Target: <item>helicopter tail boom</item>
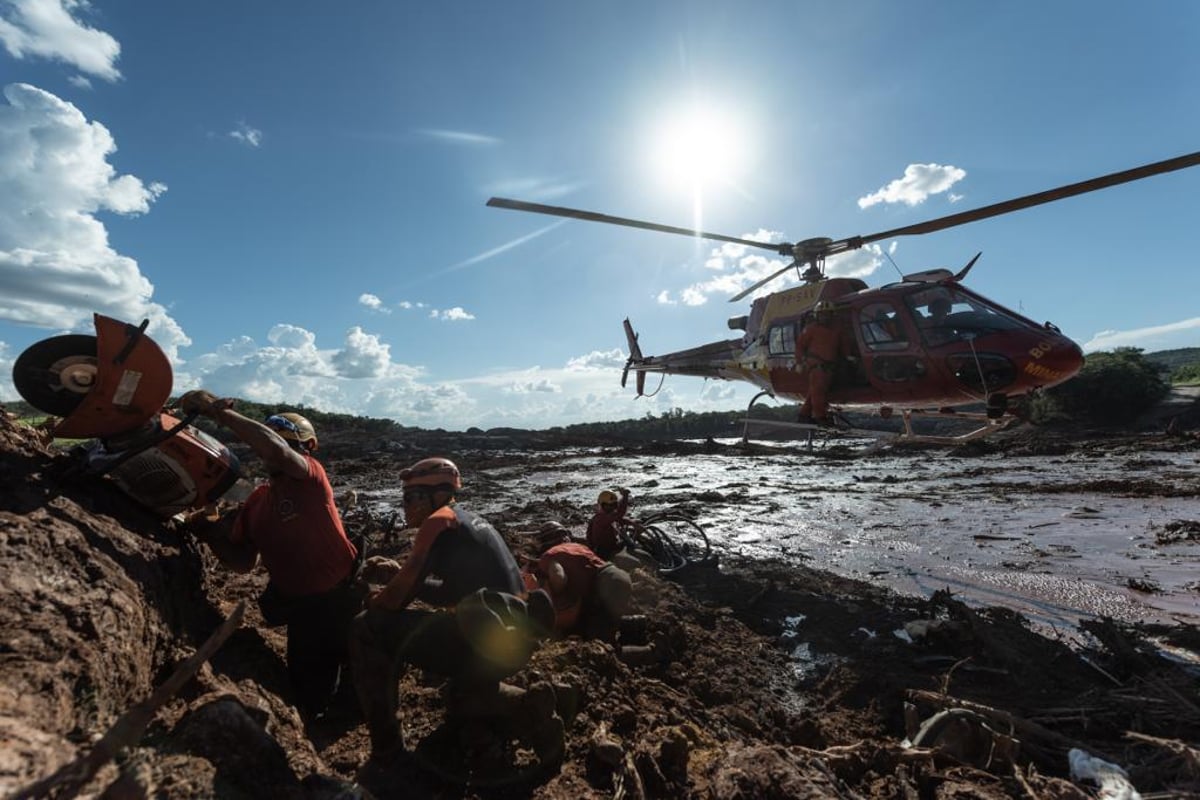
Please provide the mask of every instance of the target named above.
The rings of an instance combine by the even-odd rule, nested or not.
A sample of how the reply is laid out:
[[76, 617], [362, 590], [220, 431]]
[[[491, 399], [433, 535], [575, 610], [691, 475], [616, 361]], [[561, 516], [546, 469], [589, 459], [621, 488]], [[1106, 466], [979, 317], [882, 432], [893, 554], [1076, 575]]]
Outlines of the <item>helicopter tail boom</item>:
[[643, 396], [646, 373], [674, 374], [715, 379], [744, 379], [743, 371], [737, 365], [738, 356], [742, 352], [741, 339], [721, 341], [658, 356], [644, 356], [638, 342], [638, 334], [634, 331], [630, 321], [626, 318], [624, 326], [630, 354], [622, 374], [622, 386], [625, 387], [629, 371], [636, 372], [638, 396]]

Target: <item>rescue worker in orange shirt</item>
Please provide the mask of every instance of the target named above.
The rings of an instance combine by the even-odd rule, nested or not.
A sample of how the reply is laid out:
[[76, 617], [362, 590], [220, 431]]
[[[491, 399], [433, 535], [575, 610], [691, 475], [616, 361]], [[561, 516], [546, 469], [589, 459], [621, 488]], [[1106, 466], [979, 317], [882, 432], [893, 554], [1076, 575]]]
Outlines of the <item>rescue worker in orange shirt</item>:
[[[386, 756], [405, 746], [398, 719], [400, 669], [406, 664], [450, 678], [479, 704], [504, 699], [500, 680], [520, 670], [528, 662], [537, 638], [550, 632], [554, 611], [547, 592], [537, 591], [523, 601], [524, 586], [518, 565], [500, 534], [485, 519], [456, 505], [456, 492], [463, 486], [457, 466], [447, 458], [426, 458], [401, 472], [406, 524], [418, 528], [411, 552], [383, 588], [370, 597], [367, 610], [354, 619], [350, 637], [353, 674], [375, 756]], [[414, 600], [420, 600], [440, 610], [410, 608]]]
[[261, 424], [232, 410], [232, 402], [200, 389], [183, 394], [178, 404], [185, 412], [202, 414], [230, 430], [260, 457], [270, 478], [251, 493], [233, 519], [232, 529], [198, 520], [191, 528], [226, 565], [239, 572], [251, 572], [260, 558], [269, 574], [269, 585], [258, 601], [267, 625], [287, 625], [286, 663], [291, 686], [302, 715], [311, 720], [325, 711], [337, 690], [342, 664], [348, 660], [347, 632], [351, 620], [361, 607], [361, 596], [354, 585], [359, 553], [345, 533], [325, 469], [313, 456], [319, 443], [311, 421], [296, 413], [273, 414]]
[[814, 318], [797, 337], [795, 347], [795, 367], [808, 377], [808, 389], [799, 412], [799, 423], [831, 426], [832, 422], [828, 415], [827, 396], [838, 360], [850, 358], [849, 346], [834, 318], [835, 305], [828, 301], [820, 301], [814, 308]]
[[544, 525], [539, 535], [539, 558], [527, 569], [527, 586], [539, 587], [549, 592], [555, 611], [554, 631], [561, 636], [576, 634], [613, 643], [621, 620], [629, 610], [632, 600], [632, 584], [628, 573], [600, 556], [584, 544], [572, 541], [568, 530], [559, 523], [553, 522]]

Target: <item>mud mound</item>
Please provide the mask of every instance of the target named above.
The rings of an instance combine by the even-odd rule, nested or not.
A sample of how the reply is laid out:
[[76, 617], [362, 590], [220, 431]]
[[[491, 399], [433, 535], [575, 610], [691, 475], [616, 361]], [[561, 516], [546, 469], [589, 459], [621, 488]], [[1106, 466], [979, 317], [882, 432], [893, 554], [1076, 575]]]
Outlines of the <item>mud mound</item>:
[[[128, 739], [82, 790], [90, 796], [191, 798], [510, 797], [868, 798], [917, 797], [995, 798], [1091, 796], [1069, 778], [1068, 753], [1074, 747], [1123, 766], [1140, 792], [1173, 797], [1200, 790], [1200, 713], [1194, 671], [1160, 654], [1163, 641], [1194, 648], [1200, 636], [1191, 628], [1133, 629], [1110, 623], [1091, 626], [1082, 640], [1047, 639], [1010, 612], [970, 609], [945, 592], [920, 601], [814, 570], [761, 561], [686, 569], [669, 582], [638, 572], [634, 600], [655, 658], [630, 667], [608, 645], [575, 639], [546, 643], [513, 682], [534, 690], [545, 686], [566, 732], [559, 752], [527, 747], [513, 721], [471, 725], [447, 716], [443, 685], [412, 672], [401, 683], [408, 753], [367, 766], [368, 740], [349, 692], [342, 692], [330, 714], [306, 727], [287, 700], [282, 631], [266, 627], [252, 601], [266, 577], [228, 574], [191, 540], [126, 501], [105, 483], [72, 479], [64, 457], [47, 449], [36, 433], [0, 415], [0, 642], [0, 795], [66, 796], [62, 767], [88, 755], [121, 716], [160, 687], [245, 600], [245, 620], [198, 671], [156, 709], [146, 730]], [[510, 505], [492, 518], [515, 550], [528, 552], [525, 534], [549, 518], [582, 525], [584, 512], [558, 501], [536, 499]], [[521, 456], [481, 450], [462, 455], [474, 474], [476, 491], [502, 497], [506, 487], [482, 474], [497, 461], [536, 469], [556, 459], [553, 450]], [[367, 491], [388, 481], [394, 466], [384, 454], [331, 463], [335, 481]], [[354, 526], [389, 532], [389, 547], [404, 549], [389, 522], [351, 516]], [[689, 450], [664, 450], [664, 469]]]

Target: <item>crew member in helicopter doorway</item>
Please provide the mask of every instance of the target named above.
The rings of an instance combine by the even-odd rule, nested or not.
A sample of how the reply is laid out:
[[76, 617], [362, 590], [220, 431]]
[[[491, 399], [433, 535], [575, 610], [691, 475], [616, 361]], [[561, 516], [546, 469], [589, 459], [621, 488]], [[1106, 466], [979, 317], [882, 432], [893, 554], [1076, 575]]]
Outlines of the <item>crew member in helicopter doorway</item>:
[[821, 301], [816, 304], [812, 321], [802, 329], [796, 340], [795, 352], [796, 368], [808, 379], [808, 390], [803, 404], [800, 409], [798, 421], [803, 424], [814, 424], [831, 427], [832, 422], [828, 415], [827, 396], [838, 360], [850, 358], [849, 345], [835, 317], [835, 305], [828, 301]]

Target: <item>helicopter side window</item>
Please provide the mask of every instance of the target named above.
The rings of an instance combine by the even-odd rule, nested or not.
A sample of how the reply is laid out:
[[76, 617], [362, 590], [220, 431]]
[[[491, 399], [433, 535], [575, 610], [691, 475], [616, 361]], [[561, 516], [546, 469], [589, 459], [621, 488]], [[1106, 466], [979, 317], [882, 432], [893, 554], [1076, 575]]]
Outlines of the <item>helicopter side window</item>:
[[860, 320], [863, 341], [870, 350], [876, 351], [905, 349], [908, 345], [907, 339], [895, 308], [887, 303], [877, 303], [864, 307]]
[[785, 325], [772, 326], [769, 330], [768, 339], [768, 355], [773, 356], [790, 356], [794, 354], [795, 348], [795, 326], [793, 322]]

